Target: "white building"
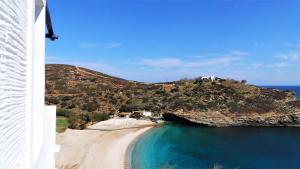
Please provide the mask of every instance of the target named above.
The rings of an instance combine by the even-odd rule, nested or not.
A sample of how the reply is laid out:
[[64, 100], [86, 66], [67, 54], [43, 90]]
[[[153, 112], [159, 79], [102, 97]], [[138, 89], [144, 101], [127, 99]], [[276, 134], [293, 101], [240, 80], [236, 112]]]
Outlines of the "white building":
[[207, 79], [213, 81], [217, 78], [214, 76], [201, 76], [202, 81], [203, 79]]
[[31, 168], [38, 169], [53, 169], [55, 165], [54, 160], [55, 132], [55, 107], [49, 106], [45, 108], [44, 104], [45, 70], [45, 24], [46, 2], [43, 0], [1, 0], [0, 3], [0, 169], [27, 169]]
[[152, 112], [148, 111], [143, 110], [145, 111], [142, 112], [143, 116], [147, 117], [151, 117], [152, 116]]

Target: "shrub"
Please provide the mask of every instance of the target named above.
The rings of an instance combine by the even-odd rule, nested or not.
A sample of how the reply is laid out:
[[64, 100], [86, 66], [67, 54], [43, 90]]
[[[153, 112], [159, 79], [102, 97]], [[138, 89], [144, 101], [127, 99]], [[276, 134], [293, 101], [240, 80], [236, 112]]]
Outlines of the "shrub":
[[69, 124], [69, 128], [74, 129], [79, 129], [81, 130], [85, 128], [87, 122], [88, 124], [89, 120], [89, 117], [86, 115], [82, 113], [80, 114], [72, 112], [72, 113], [69, 114], [69, 116], [68, 121], [70, 125]]
[[88, 102], [88, 103], [84, 105], [83, 109], [89, 111], [87, 112], [91, 112], [97, 110], [97, 109], [99, 106], [99, 104], [95, 101], [90, 101], [92, 102]]
[[121, 106], [119, 110], [121, 112], [130, 112], [134, 111], [142, 109], [141, 108], [141, 106], [139, 105], [129, 104], [125, 104]]
[[163, 89], [159, 89], [155, 91], [155, 94], [162, 95], [160, 94], [165, 94], [167, 92]]
[[63, 101], [67, 101], [72, 99], [72, 97], [70, 96], [64, 96], [60, 99]]
[[246, 84], [248, 82], [246, 80], [242, 80], [241, 83]]
[[70, 110], [61, 108], [57, 108], [56, 113], [57, 116], [69, 117], [69, 115], [73, 112]]
[[272, 100], [271, 100], [267, 98], [257, 97], [255, 97], [250, 99], [246, 99], [245, 103], [243, 105], [239, 105], [239, 108], [238, 112], [243, 113], [255, 112], [260, 113], [264, 113], [269, 112], [276, 111], [278, 107], [280, 107], [279, 105]]
[[74, 129], [79, 129], [81, 130], [87, 127], [85, 126], [90, 122], [96, 122], [103, 121], [109, 119], [109, 115], [105, 113], [94, 112], [92, 113], [86, 113], [80, 112], [82, 113], [71, 112], [69, 115], [68, 120], [69, 124], [69, 128]]
[[92, 113], [87, 116], [89, 116], [89, 120], [92, 122], [98, 122], [102, 121], [107, 120], [109, 119], [109, 115], [105, 113]]
[[289, 103], [287, 104], [293, 107], [300, 108], [300, 100], [296, 100], [294, 101], [287, 102]]
[[76, 107], [74, 103], [71, 103], [71, 104], [67, 106], [67, 108], [72, 109]]
[[60, 103], [59, 99], [56, 97], [46, 97], [46, 101], [50, 103], [51, 104], [55, 104], [56, 105]]

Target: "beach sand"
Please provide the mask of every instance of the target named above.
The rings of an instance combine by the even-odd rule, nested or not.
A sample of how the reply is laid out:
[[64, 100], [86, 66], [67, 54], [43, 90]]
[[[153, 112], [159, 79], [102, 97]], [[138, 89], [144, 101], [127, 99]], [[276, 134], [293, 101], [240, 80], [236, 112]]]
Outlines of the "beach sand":
[[101, 122], [94, 125], [85, 130], [74, 130], [68, 129], [63, 133], [57, 135], [57, 144], [60, 145], [60, 151], [55, 154], [56, 168], [61, 169], [123, 169], [126, 167], [125, 164], [127, 159], [126, 152], [131, 143], [139, 136], [151, 128], [156, 124], [150, 121], [130, 119], [110, 119], [110, 120]]

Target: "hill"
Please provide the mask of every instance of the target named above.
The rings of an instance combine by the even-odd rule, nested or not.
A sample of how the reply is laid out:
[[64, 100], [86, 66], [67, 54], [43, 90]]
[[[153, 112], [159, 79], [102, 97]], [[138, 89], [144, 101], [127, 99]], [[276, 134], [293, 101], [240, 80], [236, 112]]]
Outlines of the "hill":
[[231, 79], [222, 79], [218, 78], [214, 80], [202, 78], [188, 79], [165, 83], [149, 84], [126, 80], [83, 68], [69, 65], [50, 64], [46, 66], [46, 104], [56, 104], [60, 108], [67, 109], [86, 114], [93, 113], [99, 113], [114, 114], [119, 111], [148, 110], [158, 114], [163, 114], [165, 119], [173, 121], [188, 122], [209, 126], [228, 126], [249, 125], [253, 126], [262, 125], [295, 125], [300, 124], [300, 103], [297, 101], [293, 92], [262, 88], [255, 86], [246, 84], [246, 81], [238, 81]]

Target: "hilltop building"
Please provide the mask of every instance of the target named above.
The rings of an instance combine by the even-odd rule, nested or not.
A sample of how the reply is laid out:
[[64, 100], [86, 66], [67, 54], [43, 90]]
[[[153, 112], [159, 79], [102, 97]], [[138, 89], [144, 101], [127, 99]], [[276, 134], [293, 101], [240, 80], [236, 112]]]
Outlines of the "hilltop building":
[[213, 81], [216, 80], [216, 76], [201, 76], [201, 79], [204, 80], [206, 79], [209, 80]]
[[47, 9], [45, 0], [1, 0], [0, 5], [0, 100], [0, 169], [55, 169], [54, 157], [55, 141], [55, 124], [56, 106], [44, 106], [45, 80], [45, 22], [47, 25], [48, 31], [46, 37], [55, 40], [56, 38], [53, 32], [49, 11]]

